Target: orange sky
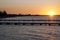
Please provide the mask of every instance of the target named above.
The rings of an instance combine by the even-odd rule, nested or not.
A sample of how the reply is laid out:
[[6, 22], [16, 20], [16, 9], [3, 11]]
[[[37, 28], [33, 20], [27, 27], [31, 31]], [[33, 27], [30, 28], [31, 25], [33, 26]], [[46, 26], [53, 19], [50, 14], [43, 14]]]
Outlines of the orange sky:
[[0, 11], [6, 10], [7, 12], [13, 14], [11, 13], [19, 14], [17, 13], [28, 14], [34, 14], [43, 15], [47, 15], [47, 12], [51, 10], [52, 10], [57, 14], [55, 15], [60, 15], [60, 0], [0, 0]]

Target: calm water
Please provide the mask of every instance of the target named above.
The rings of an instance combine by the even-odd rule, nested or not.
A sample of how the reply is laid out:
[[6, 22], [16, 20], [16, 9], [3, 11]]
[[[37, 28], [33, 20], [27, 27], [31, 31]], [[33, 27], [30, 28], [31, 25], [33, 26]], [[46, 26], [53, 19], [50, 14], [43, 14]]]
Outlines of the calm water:
[[[39, 25], [32, 25], [32, 26], [31, 25], [25, 25], [24, 27], [23, 25], [0, 25], [0, 40], [60, 40], [60, 26], [48, 26], [48, 25], [44, 26], [43, 25], [42, 26], [39, 26]], [[13, 17], [13, 18], [5, 18], [5, 19], [2, 19], [2, 20], [23, 20], [24, 19], [24, 20], [27, 20], [28, 19], [28, 20], [31, 20], [33, 19], [36, 20], [36, 19], [43, 19], [46, 20], [46, 19], [51, 19], [49, 17], [44, 18], [44, 17], [41, 18], [41, 17], [34, 17], [32, 16], [32, 17]], [[55, 17], [54, 19], [56, 19], [59, 20], [60, 19], [60, 17]], [[0, 19], [1, 20], [1, 19]]]
[[20, 25], [22, 26], [18, 25], [0, 25], [0, 40], [60, 40], [60, 26], [24, 26]]
[[2, 20], [60, 20], [60, 16], [20, 16], [22, 17], [18, 17], [6, 18]]

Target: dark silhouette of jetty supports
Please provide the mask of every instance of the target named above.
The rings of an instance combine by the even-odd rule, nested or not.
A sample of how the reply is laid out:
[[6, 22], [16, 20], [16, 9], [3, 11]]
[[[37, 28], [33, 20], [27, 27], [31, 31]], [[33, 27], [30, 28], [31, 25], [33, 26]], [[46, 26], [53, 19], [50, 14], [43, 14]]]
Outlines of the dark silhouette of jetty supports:
[[0, 20], [0, 25], [4, 25], [2, 24], [7, 25], [38, 25], [42, 26], [42, 25], [55, 26], [60, 26], [60, 20]]

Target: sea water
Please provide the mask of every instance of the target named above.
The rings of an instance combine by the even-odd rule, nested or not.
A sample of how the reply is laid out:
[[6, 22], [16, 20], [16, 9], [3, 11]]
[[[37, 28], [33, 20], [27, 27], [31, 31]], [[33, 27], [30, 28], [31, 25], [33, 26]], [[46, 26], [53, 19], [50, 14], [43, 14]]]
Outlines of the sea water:
[[60, 26], [35, 26], [37, 25], [33, 26], [35, 25], [31, 26], [28, 26], [24, 25], [26, 26], [20, 25], [0, 25], [0, 40], [60, 40]]

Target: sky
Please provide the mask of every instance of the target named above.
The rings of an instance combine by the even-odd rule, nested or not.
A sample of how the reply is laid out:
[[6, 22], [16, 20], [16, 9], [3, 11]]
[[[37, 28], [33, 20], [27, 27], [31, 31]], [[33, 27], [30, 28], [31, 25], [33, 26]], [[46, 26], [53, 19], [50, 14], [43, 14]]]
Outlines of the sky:
[[8, 12], [6, 13], [17, 14], [21, 13], [24, 14], [34, 14], [43, 15], [47, 15], [47, 12], [51, 10], [55, 12], [57, 14], [55, 15], [60, 15], [60, 0], [0, 0], [0, 11], [2, 11], [6, 10]]

